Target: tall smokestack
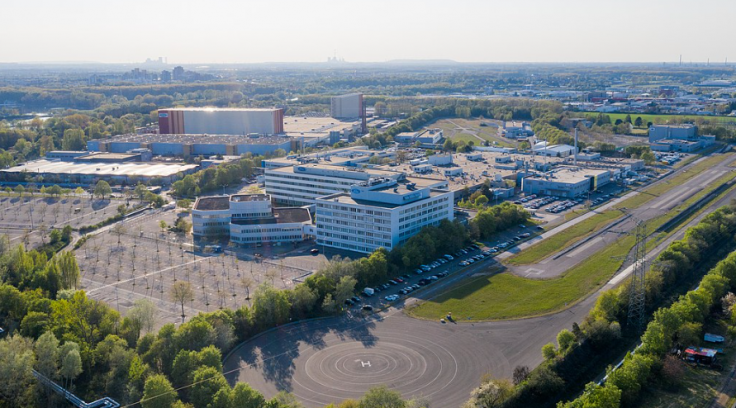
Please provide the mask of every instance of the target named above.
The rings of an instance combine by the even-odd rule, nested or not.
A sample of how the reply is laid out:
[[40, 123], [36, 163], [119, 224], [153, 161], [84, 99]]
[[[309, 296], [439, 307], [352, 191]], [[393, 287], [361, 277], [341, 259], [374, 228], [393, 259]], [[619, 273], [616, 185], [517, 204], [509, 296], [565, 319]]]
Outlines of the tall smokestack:
[[578, 130], [576, 126], [574, 136], [574, 153], [573, 151], [574, 157], [574, 165], [577, 165], [577, 161], [578, 141]]

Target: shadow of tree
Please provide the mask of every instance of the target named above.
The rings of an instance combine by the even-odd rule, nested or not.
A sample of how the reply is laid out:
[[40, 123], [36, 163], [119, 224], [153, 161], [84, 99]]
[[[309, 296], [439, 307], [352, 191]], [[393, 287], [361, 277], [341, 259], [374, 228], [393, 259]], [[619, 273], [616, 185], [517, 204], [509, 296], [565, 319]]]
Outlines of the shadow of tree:
[[92, 209], [96, 211], [106, 208], [110, 203], [110, 200], [94, 200], [91, 205]]
[[[318, 350], [325, 349], [328, 345], [325, 337], [332, 334], [340, 341], [357, 341], [362, 343], [364, 347], [374, 347], [379, 339], [371, 331], [375, 327], [374, 318], [351, 318], [342, 316], [321, 320], [316, 320], [279, 328], [244, 344], [235, 352], [235, 362], [226, 364], [232, 368], [234, 363], [238, 367], [251, 366], [261, 372], [265, 380], [272, 383], [280, 390], [292, 391], [292, 379], [296, 368], [295, 361], [306, 347]], [[236, 371], [225, 376], [231, 384], [236, 383], [240, 372]]]

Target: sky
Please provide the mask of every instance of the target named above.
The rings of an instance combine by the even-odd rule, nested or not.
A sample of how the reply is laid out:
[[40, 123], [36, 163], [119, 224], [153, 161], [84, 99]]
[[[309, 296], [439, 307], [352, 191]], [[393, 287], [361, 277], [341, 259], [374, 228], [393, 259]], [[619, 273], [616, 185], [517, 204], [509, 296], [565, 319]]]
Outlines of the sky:
[[134, 63], [163, 56], [172, 64], [204, 63], [319, 62], [336, 55], [350, 62], [378, 62], [400, 59], [447, 59], [464, 62], [674, 62], [682, 55], [683, 62], [710, 62], [736, 61], [736, 43], [733, 36], [733, 23], [736, 19], [736, 0], [615, 0], [363, 0], [199, 0], [1, 0], [2, 27], [0, 38], [0, 62], [50, 62], [89, 61], [111, 63]]

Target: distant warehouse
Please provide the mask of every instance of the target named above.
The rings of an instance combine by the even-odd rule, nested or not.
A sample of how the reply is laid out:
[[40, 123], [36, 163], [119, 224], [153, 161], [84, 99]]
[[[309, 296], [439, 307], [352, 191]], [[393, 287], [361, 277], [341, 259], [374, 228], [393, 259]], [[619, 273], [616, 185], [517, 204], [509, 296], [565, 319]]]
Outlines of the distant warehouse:
[[189, 164], [170, 164], [146, 162], [104, 162], [102, 157], [96, 156], [99, 161], [83, 160], [72, 161], [48, 160], [42, 159], [29, 162], [22, 165], [0, 170], [0, 180], [7, 182], [27, 182], [31, 178], [42, 177], [40, 183], [47, 184], [51, 183], [66, 185], [91, 185], [102, 179], [112, 184], [132, 185], [138, 182], [153, 182], [163, 184], [169, 184], [197, 170], [200, 166]]
[[155, 156], [176, 156], [180, 157], [222, 155], [229, 155], [234, 156], [249, 153], [256, 155], [263, 155], [282, 149], [287, 152], [299, 149], [299, 140], [283, 136], [231, 135], [147, 134], [128, 134], [107, 139], [93, 140], [87, 142], [88, 151], [119, 153], [124, 153], [133, 149], [142, 148], [149, 149]]
[[159, 134], [206, 134], [229, 135], [266, 134], [270, 135], [284, 133], [284, 110], [277, 108], [266, 109], [240, 108], [172, 108], [158, 110], [159, 122]]

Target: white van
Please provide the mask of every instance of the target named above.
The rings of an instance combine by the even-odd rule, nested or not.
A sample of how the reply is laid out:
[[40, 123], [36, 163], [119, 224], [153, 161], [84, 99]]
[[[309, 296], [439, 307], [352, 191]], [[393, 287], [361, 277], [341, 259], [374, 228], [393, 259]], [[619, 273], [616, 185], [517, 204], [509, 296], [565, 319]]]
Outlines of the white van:
[[364, 287], [363, 293], [367, 296], [373, 296], [375, 292], [376, 291], [372, 288], [366, 287], [365, 289]]

